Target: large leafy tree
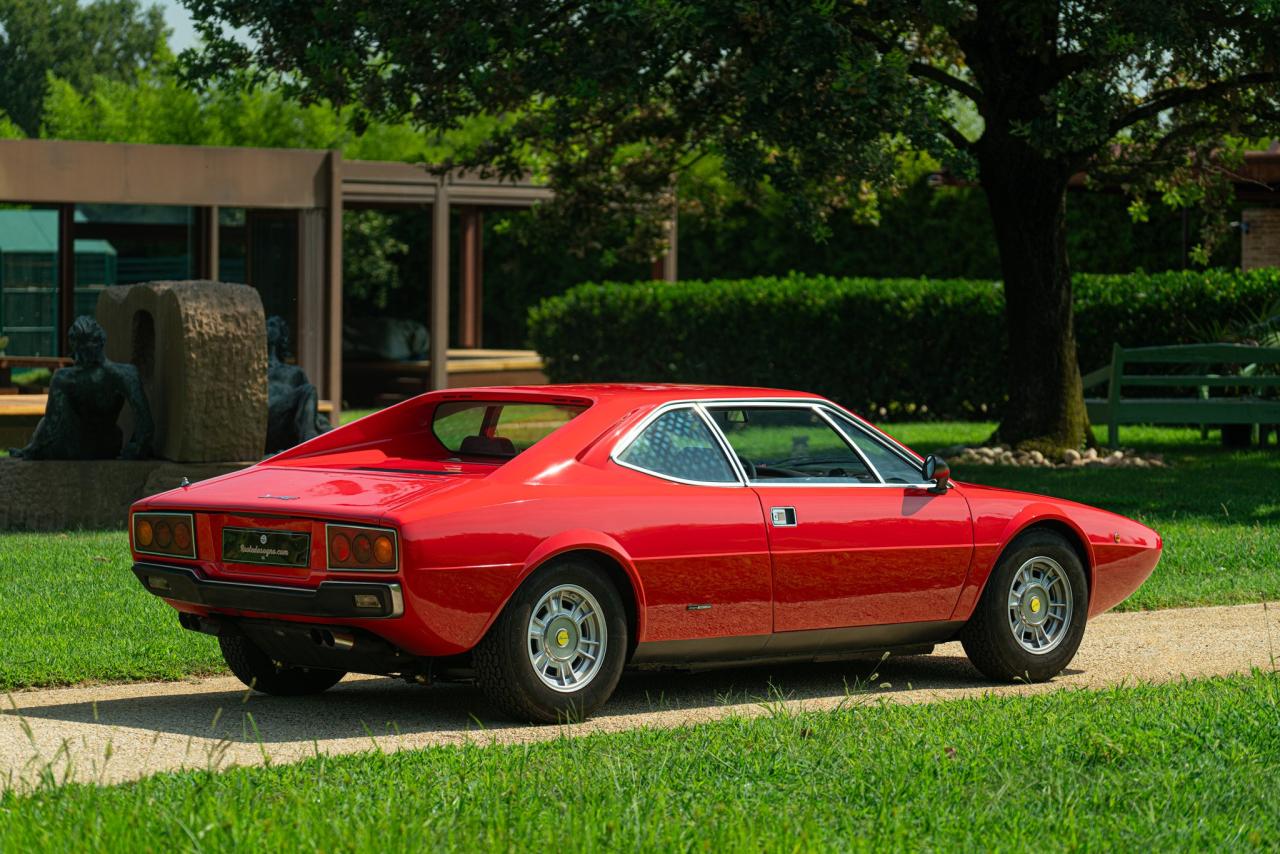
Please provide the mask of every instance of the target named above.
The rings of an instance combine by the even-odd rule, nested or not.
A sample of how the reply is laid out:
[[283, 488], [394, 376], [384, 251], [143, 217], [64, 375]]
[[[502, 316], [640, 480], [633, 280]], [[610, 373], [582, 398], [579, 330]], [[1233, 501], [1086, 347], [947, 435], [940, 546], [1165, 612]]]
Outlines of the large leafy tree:
[[158, 5], [143, 9], [137, 0], [95, 0], [83, 6], [76, 0], [0, 0], [0, 109], [30, 137], [38, 134], [48, 75], [53, 74], [84, 90], [96, 76], [128, 81], [163, 48], [168, 32]]
[[[748, 194], [766, 186], [789, 199], [797, 216], [818, 230], [829, 211], [863, 203], [891, 186], [905, 150], [926, 149], [980, 182], [988, 201], [1004, 274], [1009, 336], [1009, 402], [997, 435], [1007, 441], [1078, 447], [1088, 434], [1075, 347], [1064, 218], [1067, 181], [1082, 169], [1184, 200], [1207, 196], [1227, 152], [1219, 140], [1271, 133], [1280, 122], [1280, 7], [1272, 0], [867, 0], [863, 2], [780, 0], [530, 0], [516, 4], [494, 0], [321, 0], [185, 0], [208, 42], [205, 52], [187, 57], [193, 74], [201, 78], [232, 72], [280, 74], [303, 96], [329, 98], [376, 116], [407, 116], [426, 129], [450, 128], [466, 115], [485, 113], [510, 117], [488, 140], [459, 155], [457, 164], [513, 174], [536, 162], [559, 190], [554, 212], [584, 240], [631, 216], [637, 242], [656, 238], [673, 178], [707, 156], [720, 158], [729, 179]], [[903, 347], [930, 347], [930, 330], [924, 329]]]

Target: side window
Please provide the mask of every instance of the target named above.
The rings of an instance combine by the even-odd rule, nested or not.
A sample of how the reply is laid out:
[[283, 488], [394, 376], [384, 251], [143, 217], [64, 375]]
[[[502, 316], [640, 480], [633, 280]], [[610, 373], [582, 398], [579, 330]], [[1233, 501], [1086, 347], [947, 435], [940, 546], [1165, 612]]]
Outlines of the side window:
[[913, 465], [897, 453], [873, 437], [849, 418], [838, 412], [831, 412], [833, 416], [887, 483], [921, 483], [923, 475], [919, 467]]
[[759, 483], [879, 483], [862, 459], [824, 418], [812, 407], [772, 407], [762, 406], [731, 406], [711, 408], [709, 412], [742, 462], [750, 480]]
[[619, 461], [650, 472], [691, 481], [711, 483], [737, 483], [738, 479], [710, 430], [700, 416], [692, 408], [681, 408], [665, 412], [651, 423], [618, 457]]

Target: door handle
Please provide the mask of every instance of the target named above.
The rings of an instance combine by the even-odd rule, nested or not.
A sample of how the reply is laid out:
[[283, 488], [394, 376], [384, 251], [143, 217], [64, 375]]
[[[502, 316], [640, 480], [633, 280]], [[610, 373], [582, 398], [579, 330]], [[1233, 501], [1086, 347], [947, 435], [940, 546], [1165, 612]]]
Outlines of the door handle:
[[773, 507], [770, 512], [772, 525], [775, 527], [793, 527], [797, 525], [797, 516], [794, 507]]

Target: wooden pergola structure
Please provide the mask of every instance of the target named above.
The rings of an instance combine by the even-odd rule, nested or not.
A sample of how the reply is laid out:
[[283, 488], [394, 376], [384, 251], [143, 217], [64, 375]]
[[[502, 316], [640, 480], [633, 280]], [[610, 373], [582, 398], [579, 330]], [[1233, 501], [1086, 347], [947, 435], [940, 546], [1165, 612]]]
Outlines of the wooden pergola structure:
[[[86, 226], [74, 222], [76, 204], [187, 206], [195, 210], [194, 258], [199, 278], [219, 279], [219, 208], [269, 209], [297, 216], [297, 358], [325, 398], [342, 405], [342, 214], [346, 207], [430, 207], [431, 272], [429, 280], [430, 386], [447, 388], [450, 311], [450, 213], [456, 208], [461, 216], [459, 342], [462, 347], [480, 347], [482, 288], [482, 228], [485, 209], [527, 208], [551, 197], [550, 190], [527, 181], [511, 183], [464, 174], [439, 175], [422, 166], [404, 163], [345, 160], [338, 151], [204, 147], [39, 140], [0, 141], [0, 202], [55, 207], [59, 213], [57, 268], [59, 318], [73, 316], [75, 279], [73, 240]], [[65, 340], [67, 323], [60, 322]]]

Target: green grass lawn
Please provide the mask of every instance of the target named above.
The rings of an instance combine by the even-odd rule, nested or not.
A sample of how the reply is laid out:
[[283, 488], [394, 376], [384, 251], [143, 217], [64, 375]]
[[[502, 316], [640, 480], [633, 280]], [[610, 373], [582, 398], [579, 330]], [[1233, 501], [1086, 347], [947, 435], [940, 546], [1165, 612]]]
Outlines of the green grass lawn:
[[212, 639], [179, 629], [173, 609], [144, 591], [131, 572], [125, 533], [78, 532], [59, 534], [0, 534], [0, 689], [100, 680], [174, 679], [187, 675], [221, 671], [223, 662]]
[[1280, 829], [1280, 675], [1257, 672], [1251, 676], [1177, 684], [956, 701], [917, 706], [873, 705], [829, 713], [775, 714], [672, 730], [644, 729], [516, 746], [472, 746], [320, 758], [289, 766], [160, 775], [124, 786], [52, 785], [27, 795], [0, 795], [0, 850], [302, 850], [323, 851], [520, 850], [543, 844], [574, 851], [611, 850], [1245, 850], [1273, 848]]
[[344, 425], [379, 410], [376, 409], [344, 409], [341, 414], [340, 423]]
[[[1165, 454], [1172, 465], [1165, 469], [1024, 469], [1001, 467], [957, 467], [956, 478], [1068, 497], [1135, 517], [1158, 529], [1165, 538], [1165, 556], [1153, 577], [1121, 608], [1130, 610], [1205, 604], [1230, 604], [1280, 598], [1280, 450], [1223, 451], [1215, 440], [1201, 441], [1194, 430], [1132, 428], [1121, 433], [1126, 444]], [[157, 679], [221, 670], [214, 640], [179, 629], [172, 610], [142, 590], [130, 572], [125, 534], [79, 532], [63, 535], [0, 535], [0, 689], [92, 680]], [[888, 424], [889, 432], [922, 452], [957, 443], [981, 443], [994, 427], [989, 423]]]

